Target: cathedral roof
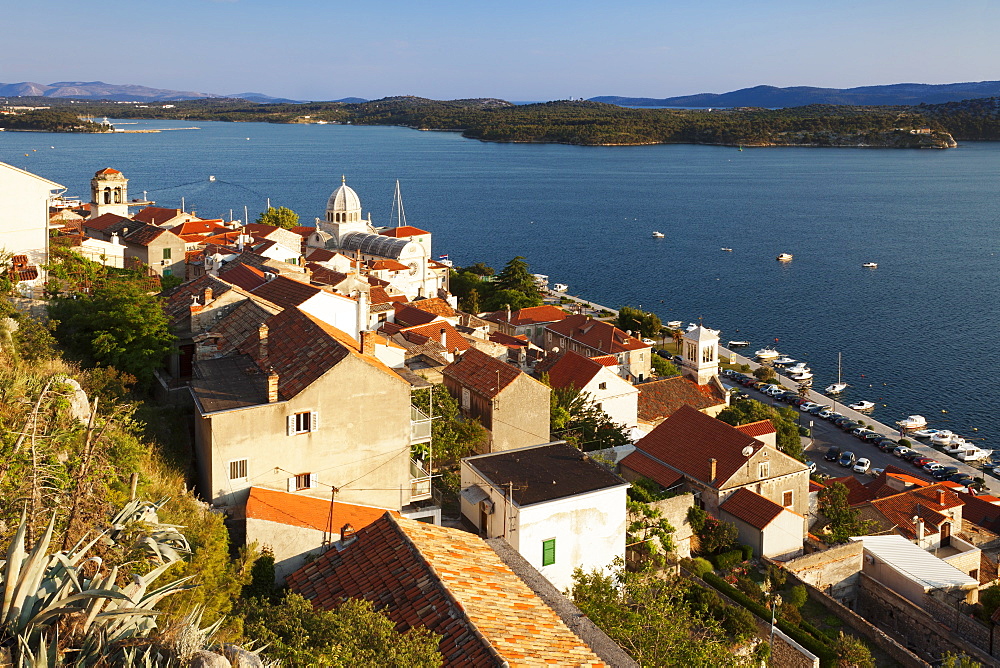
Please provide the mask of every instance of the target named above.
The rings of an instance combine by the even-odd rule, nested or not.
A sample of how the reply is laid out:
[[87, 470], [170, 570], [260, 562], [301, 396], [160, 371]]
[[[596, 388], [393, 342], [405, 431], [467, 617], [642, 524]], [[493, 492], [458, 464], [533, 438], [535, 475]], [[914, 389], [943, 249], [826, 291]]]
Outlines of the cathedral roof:
[[360, 199], [354, 190], [346, 185], [346, 182], [342, 182], [342, 185], [335, 190], [331, 195], [328, 201], [326, 211], [341, 212], [361, 211], [361, 206]]
[[403, 249], [411, 242], [406, 239], [397, 239], [376, 234], [360, 233], [356, 232], [345, 235], [340, 243], [341, 249], [351, 251], [360, 251], [362, 254], [394, 259], [398, 259], [402, 253]]

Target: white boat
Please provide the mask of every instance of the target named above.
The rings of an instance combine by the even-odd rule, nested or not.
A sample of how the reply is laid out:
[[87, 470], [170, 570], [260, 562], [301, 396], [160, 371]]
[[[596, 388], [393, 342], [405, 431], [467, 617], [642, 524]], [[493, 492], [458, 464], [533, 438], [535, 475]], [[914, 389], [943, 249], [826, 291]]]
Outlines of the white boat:
[[742, 347], [749, 346], [751, 342], [743, 340], [736, 341], [728, 341], [728, 347], [732, 348], [733, 347]]
[[848, 405], [848, 409], [849, 408], [856, 411], [865, 411], [873, 409], [875, 407], [875, 403], [868, 401], [858, 401], [858, 402]]
[[682, 321], [673, 320], [675, 321], [671, 321], [667, 322], [667, 327], [673, 329], [680, 329], [683, 325]]
[[866, 262], [861, 265], [865, 268], [877, 268], [878, 264], [874, 262]]
[[784, 365], [793, 364], [797, 361], [796, 360], [787, 356], [783, 356], [773, 360], [774, 364]]
[[988, 458], [993, 454], [993, 450], [977, 447], [979, 446], [969, 445], [963, 450], [955, 455], [959, 460], [968, 462], [971, 461], [977, 461]]
[[652, 233], [652, 237], [655, 238], [660, 239], [665, 237], [665, 235], [661, 232], [657, 231], [653, 231]]
[[909, 431], [919, 430], [925, 428], [927, 424], [926, 418], [919, 415], [911, 415], [906, 418], [895, 423], [902, 429]]
[[810, 372], [811, 368], [808, 367], [805, 362], [799, 362], [786, 368], [786, 372], [789, 374], [797, 374]]
[[699, 324], [698, 326], [696, 323], [689, 323], [686, 328], [686, 332], [690, 332], [698, 328]]
[[775, 258], [779, 261], [783, 262], [787, 262], [793, 260], [793, 255], [788, 253], [781, 253]]
[[931, 445], [944, 446], [951, 445], [959, 437], [950, 430], [938, 430], [937, 432], [929, 437]]
[[963, 438], [959, 436], [955, 436], [951, 443], [950, 443], [943, 448], [944, 452], [951, 455], [956, 456], [962, 451], [970, 447], [974, 447]]
[[847, 384], [842, 382], [841, 374], [842, 370], [842, 357], [841, 353], [838, 353], [838, 380], [837, 382], [826, 387], [824, 392], [827, 394], [841, 394], [848, 386]]
[[724, 247], [720, 249], [725, 252], [733, 252], [733, 250], [732, 248]]
[[921, 429], [923, 430], [914, 431], [911, 435], [917, 438], [931, 438], [935, 436], [941, 432], [941, 430], [933, 429]]
[[568, 285], [559, 283], [555, 283], [552, 289], [555, 292], [566, 292], [568, 289]]
[[809, 370], [793, 373], [789, 373], [788, 376], [791, 379], [797, 382], [799, 382], [813, 379], [813, 375]]
[[755, 352], [756, 357], [762, 360], [773, 360], [780, 357], [780, 353], [772, 348], [764, 348]]

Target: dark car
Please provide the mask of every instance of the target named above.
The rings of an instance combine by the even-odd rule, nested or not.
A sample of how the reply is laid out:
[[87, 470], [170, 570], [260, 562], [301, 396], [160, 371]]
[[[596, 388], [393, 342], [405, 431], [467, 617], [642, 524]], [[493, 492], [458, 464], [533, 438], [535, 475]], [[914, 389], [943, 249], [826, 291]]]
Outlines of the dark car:
[[903, 453], [901, 457], [906, 461], [911, 462], [918, 458], [922, 456], [922, 453], [914, 450], [910, 450], [910, 451]]
[[954, 474], [947, 478], [947, 480], [963, 485], [970, 483], [974, 480], [973, 476], [967, 473], [961, 472]]
[[849, 432], [853, 430], [859, 426], [856, 422], [848, 420], [849, 421], [841, 422], [836, 426], [845, 431]]
[[851, 418], [844, 416], [837, 416], [839, 417], [832, 418], [831, 421], [833, 424], [839, 427], [844, 424], [848, 422], [852, 422]]
[[879, 449], [884, 452], [890, 452], [897, 447], [898, 447], [898, 443], [889, 438], [883, 438], [875, 441], [874, 444]]
[[837, 446], [831, 446], [824, 455], [824, 459], [827, 461], [837, 461], [840, 456], [840, 448]]
[[946, 466], [936, 471], [931, 475], [938, 480], [945, 480], [959, 472], [958, 468], [954, 466]]
[[860, 437], [865, 441], [873, 443], [883, 438], [883, 436], [877, 432], [871, 431]]
[[856, 457], [853, 452], [849, 451], [844, 451], [841, 455], [838, 461], [838, 465], [845, 467], [853, 467], [856, 462]]
[[808, 412], [814, 415], [816, 415], [824, 410], [829, 410], [831, 407], [827, 405], [818, 405], [808, 410]]
[[[671, 353], [664, 349], [658, 349], [654, 352], [659, 356], [666, 359], [671, 360], [673, 356]], [[726, 370], [727, 372], [732, 370]]]

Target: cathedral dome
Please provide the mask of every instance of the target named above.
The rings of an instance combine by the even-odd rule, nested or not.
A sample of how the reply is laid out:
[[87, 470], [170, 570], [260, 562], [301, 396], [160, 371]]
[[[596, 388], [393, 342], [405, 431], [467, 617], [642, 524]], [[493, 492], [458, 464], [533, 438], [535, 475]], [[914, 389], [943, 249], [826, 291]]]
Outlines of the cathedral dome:
[[326, 207], [327, 212], [358, 212], [360, 215], [361, 206], [360, 199], [354, 190], [346, 185], [346, 179], [342, 176], [342, 185], [331, 194]]

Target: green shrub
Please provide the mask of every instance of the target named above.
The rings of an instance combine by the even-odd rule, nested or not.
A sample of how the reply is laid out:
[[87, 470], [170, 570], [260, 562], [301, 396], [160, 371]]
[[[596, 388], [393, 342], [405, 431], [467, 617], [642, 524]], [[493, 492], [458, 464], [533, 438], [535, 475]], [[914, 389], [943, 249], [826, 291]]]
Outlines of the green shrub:
[[740, 544], [739, 549], [741, 550], [744, 562], [753, 558], [753, 550], [752, 546]]
[[909, 439], [903, 438], [898, 441], [898, 445], [908, 447], [912, 446], [912, 442]]
[[718, 570], [727, 570], [735, 566], [743, 561], [743, 554], [742, 550], [737, 549], [721, 553], [710, 558]]
[[756, 601], [763, 601], [763, 593], [758, 584], [748, 577], [744, 577], [737, 578], [737, 588], [752, 599]]
[[707, 573], [712, 572], [713, 568], [711, 563], [707, 560], [703, 558], [698, 557], [691, 560], [688, 570], [699, 577], [703, 577]]
[[788, 594], [785, 598], [785, 600], [788, 604], [798, 608], [805, 604], [808, 599], [808, 594], [805, 586], [801, 584], [793, 586]]
[[739, 642], [742, 642], [753, 636], [756, 632], [756, 626], [753, 615], [747, 608], [731, 606], [724, 606], [724, 613], [721, 623], [726, 633]]

